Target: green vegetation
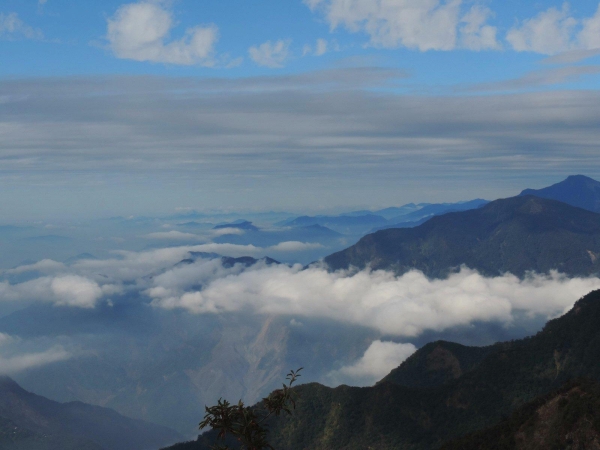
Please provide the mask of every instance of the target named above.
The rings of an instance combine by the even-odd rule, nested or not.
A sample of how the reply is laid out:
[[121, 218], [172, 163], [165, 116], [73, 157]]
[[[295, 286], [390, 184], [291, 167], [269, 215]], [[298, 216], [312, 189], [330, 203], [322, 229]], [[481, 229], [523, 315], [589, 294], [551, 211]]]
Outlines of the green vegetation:
[[587, 450], [600, 448], [600, 383], [588, 380], [580, 380], [568, 384], [556, 392], [539, 398], [518, 409], [507, 419], [491, 428], [471, 434], [443, 446], [441, 450], [512, 450], [516, 449], [573, 450]]
[[[217, 405], [206, 408], [206, 414], [203, 420], [199, 425], [199, 429], [210, 428], [216, 431], [218, 440], [225, 440], [229, 437], [235, 438], [243, 450], [253, 450], [274, 449], [267, 440], [268, 428], [267, 421], [272, 417], [278, 417], [284, 412], [290, 416], [296, 404], [296, 393], [292, 390], [292, 386], [297, 380], [300, 375], [301, 368], [295, 371], [291, 371], [286, 377], [288, 384], [283, 384], [282, 388], [274, 391], [258, 405], [254, 407], [245, 406], [241, 399], [236, 405], [232, 405], [228, 401], [220, 399]], [[211, 448], [215, 450], [228, 450], [229, 446], [217, 445]]]
[[496, 276], [509, 272], [518, 276], [524, 276], [531, 271], [542, 273], [556, 270], [571, 276], [584, 276], [600, 273], [600, 215], [556, 201], [529, 196], [524, 196], [494, 201], [479, 209], [462, 212], [450, 213], [433, 218], [418, 227], [407, 229], [388, 229], [365, 236], [356, 245], [327, 257], [325, 261], [332, 270], [354, 267], [392, 270], [399, 274], [415, 269], [420, 270], [430, 277], [444, 277], [464, 265], [487, 276]]

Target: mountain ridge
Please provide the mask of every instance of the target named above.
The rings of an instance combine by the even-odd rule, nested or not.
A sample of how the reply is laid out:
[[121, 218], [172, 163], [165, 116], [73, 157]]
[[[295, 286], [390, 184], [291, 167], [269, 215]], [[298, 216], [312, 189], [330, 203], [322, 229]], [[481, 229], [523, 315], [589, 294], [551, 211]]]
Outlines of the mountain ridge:
[[[280, 450], [298, 450], [310, 448], [316, 450], [334, 449], [355, 450], [375, 447], [380, 450], [407, 449], [435, 449], [452, 440], [493, 425], [529, 402], [546, 395], [575, 379], [586, 377], [600, 382], [600, 329], [597, 325], [600, 321], [600, 290], [590, 293], [579, 300], [569, 312], [559, 318], [549, 321], [542, 331], [531, 337], [497, 344], [476, 366], [455, 378], [425, 387], [398, 384], [389, 380], [367, 388], [357, 388], [346, 386], [330, 388], [314, 383], [299, 386], [295, 389], [298, 395], [297, 408], [293, 415], [281, 417], [270, 422], [271, 444]], [[214, 440], [214, 431], [200, 436], [197, 441], [171, 447], [172, 450], [207, 450]], [[422, 349], [417, 352], [427, 352], [431, 350]], [[472, 348], [475, 353], [482, 349]]]
[[[55, 448], [63, 450], [71, 449], [110, 450], [151, 450], [161, 445], [181, 439], [181, 435], [171, 429], [139, 420], [127, 418], [112, 410], [79, 402], [59, 403], [27, 391], [9, 377], [3, 375], [0, 379], [0, 417], [14, 426], [24, 433], [23, 439], [38, 443], [35, 448], [31, 442], [29, 448], [34, 449]], [[20, 441], [3, 444], [2, 449], [10, 450], [19, 448]]]
[[414, 228], [382, 230], [364, 237], [355, 245], [326, 257], [324, 261], [332, 271], [352, 267], [391, 270], [399, 275], [413, 269], [422, 271], [428, 276], [435, 278], [445, 277], [463, 265], [489, 276], [497, 276], [508, 272], [521, 277], [532, 271], [544, 274], [554, 269], [571, 276], [587, 276], [600, 272], [600, 215], [592, 212], [557, 201], [531, 196], [518, 196], [494, 201], [478, 209], [449, 213], [435, 217]]
[[584, 209], [595, 212], [600, 213], [600, 182], [583, 175], [572, 175], [560, 182], [542, 189], [525, 189], [519, 194], [520, 196], [533, 195], [538, 197], [556, 200]]

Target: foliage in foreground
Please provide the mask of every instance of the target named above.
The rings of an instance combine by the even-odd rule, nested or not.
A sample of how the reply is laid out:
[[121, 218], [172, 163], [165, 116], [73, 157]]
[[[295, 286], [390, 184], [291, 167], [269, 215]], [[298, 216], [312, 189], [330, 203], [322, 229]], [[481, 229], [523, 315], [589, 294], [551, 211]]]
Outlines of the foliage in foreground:
[[[284, 413], [291, 415], [296, 405], [295, 393], [292, 389], [292, 385], [297, 382], [301, 368], [295, 371], [290, 371], [286, 378], [288, 384], [284, 383], [282, 388], [274, 391], [268, 396], [264, 398], [258, 406], [250, 407], [245, 405], [241, 400], [236, 404], [231, 404], [226, 400], [219, 399], [217, 405], [206, 407], [206, 415], [199, 425], [199, 429], [211, 428], [217, 432], [219, 440], [224, 441], [230, 436], [235, 438], [241, 445], [241, 449], [252, 450], [274, 449], [267, 440], [268, 430], [268, 420], [273, 416], [277, 417]], [[215, 450], [229, 450], [228, 446], [219, 444], [211, 448]]]

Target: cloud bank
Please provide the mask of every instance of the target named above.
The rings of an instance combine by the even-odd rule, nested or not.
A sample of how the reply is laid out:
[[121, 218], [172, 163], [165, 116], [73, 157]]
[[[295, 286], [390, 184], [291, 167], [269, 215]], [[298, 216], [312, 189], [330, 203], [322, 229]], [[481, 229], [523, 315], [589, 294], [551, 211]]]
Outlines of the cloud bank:
[[421, 272], [413, 271], [399, 277], [384, 271], [365, 271], [352, 275], [342, 272], [330, 273], [320, 268], [303, 269], [299, 266], [271, 266], [227, 276], [207, 283], [202, 290], [187, 292], [156, 287], [148, 292], [155, 306], [168, 309], [182, 308], [196, 314], [214, 314], [245, 311], [257, 314], [292, 315], [296, 317], [322, 317], [375, 329], [384, 334], [403, 337], [415, 337], [427, 330], [439, 331], [479, 321], [493, 321], [510, 325], [515, 311], [523, 311], [533, 316], [540, 315], [550, 318], [567, 311], [577, 299], [594, 289], [600, 288], [600, 278], [569, 279], [556, 273], [546, 276], [534, 275], [523, 280], [509, 274], [501, 277], [487, 278], [466, 268], [444, 280], [429, 280]]
[[[536, 187], [573, 173], [595, 174], [600, 170], [597, 153], [600, 131], [594, 118], [600, 115], [599, 92], [555, 91], [515, 95], [417, 96], [365, 92], [364, 87], [379, 89], [402, 82], [404, 73], [389, 69], [353, 68], [284, 76], [229, 80], [139, 78], [103, 79], [5, 80], [0, 87], [0, 112], [3, 116], [0, 150], [5, 176], [0, 182], [7, 194], [0, 199], [0, 206], [16, 209], [18, 204], [39, 205], [40, 214], [77, 210], [98, 214], [91, 201], [82, 202], [81, 196], [62, 195], [56, 174], [62, 173], [61, 186], [76, 186], [92, 198], [114, 196], [125, 213], [140, 207], [172, 209], [175, 196], [197, 201], [194, 191], [212, 192], [199, 203], [206, 207], [227, 205], [243, 208], [248, 206], [313, 208], [317, 197], [326, 206], [372, 202], [375, 197], [381, 204], [430, 199], [446, 201], [473, 196], [473, 184], [482, 185], [481, 197], [497, 197], [515, 190], [515, 186]], [[507, 87], [523, 90], [529, 83], [546, 84], [573, 78], [579, 70], [540, 75]], [[56, 200], [51, 209], [41, 198], [42, 192]], [[155, 187], [163, 182], [171, 186], [168, 194]], [[148, 186], [147, 179], [161, 181]], [[128, 198], [141, 199], [128, 205]], [[58, 112], [53, 105], [63, 105]]]
[[[141, 252], [118, 251], [118, 257], [105, 260], [80, 260], [58, 272], [17, 284], [0, 281], [0, 298], [5, 301], [42, 301], [65, 307], [93, 308], [103, 299], [129, 291], [143, 292], [155, 307], [166, 309], [182, 309], [194, 314], [222, 314], [243, 312], [248, 314], [292, 316], [296, 319], [309, 318], [323, 318], [373, 329], [384, 335], [409, 338], [416, 337], [426, 331], [441, 331], [478, 322], [495, 322], [510, 326], [515, 314], [551, 318], [566, 312], [577, 299], [600, 286], [599, 278], [568, 278], [556, 272], [545, 275], [532, 274], [523, 280], [510, 274], [487, 278], [465, 267], [445, 279], [429, 279], [417, 270], [400, 276], [384, 271], [338, 272], [332, 273], [319, 266], [304, 268], [300, 265], [268, 265], [264, 260], [248, 268], [245, 264], [223, 265], [220, 258], [202, 257], [201, 253], [218, 253], [233, 256], [252, 255], [262, 257], [266, 250], [301, 251], [314, 245], [297, 242], [284, 242], [268, 249], [230, 244], [207, 244], [167, 248]], [[54, 264], [44, 262], [41, 266], [55, 268]]]

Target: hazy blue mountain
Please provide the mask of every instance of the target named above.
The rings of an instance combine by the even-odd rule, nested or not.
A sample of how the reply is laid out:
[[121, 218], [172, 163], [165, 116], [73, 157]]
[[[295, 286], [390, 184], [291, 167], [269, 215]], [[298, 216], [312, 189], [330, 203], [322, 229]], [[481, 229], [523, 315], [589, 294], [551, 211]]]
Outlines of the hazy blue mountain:
[[87, 253], [81, 253], [77, 255], [70, 257], [63, 261], [65, 264], [69, 265], [79, 261], [86, 260], [97, 260], [99, 259], [95, 256], [91, 254], [86, 252]]
[[581, 175], [572, 175], [563, 181], [548, 187], [539, 190], [527, 189], [521, 192], [520, 196], [532, 195], [543, 198], [552, 199], [566, 203], [584, 209], [600, 213], [600, 182], [588, 177]]
[[434, 204], [422, 203], [417, 205], [412, 203], [399, 207], [391, 207], [376, 211], [356, 211], [333, 216], [303, 216], [278, 223], [279, 226], [290, 226], [294, 227], [316, 225], [326, 226], [338, 232], [351, 235], [362, 234], [388, 228], [406, 228], [418, 225], [432, 217], [453, 211], [464, 211], [481, 207], [490, 202], [480, 199], [455, 203]]
[[347, 215], [333, 216], [302, 216], [279, 223], [276, 225], [288, 227], [305, 227], [317, 225], [329, 228], [339, 233], [351, 235], [358, 234], [362, 234], [375, 227], [384, 225], [387, 221], [384, 217], [370, 213], [371, 214], [345, 216]]
[[[584, 385], [577, 392], [568, 382], [583, 377], [600, 382], [600, 291], [594, 291], [578, 301], [572, 310], [562, 317], [548, 322], [544, 330], [530, 338], [502, 343], [486, 349], [457, 346], [450, 343], [435, 343], [420, 350], [383, 381], [372, 387], [358, 388], [343, 386], [332, 389], [313, 383], [296, 387], [298, 398], [293, 415], [273, 419], [270, 423], [270, 441], [278, 450], [329, 450], [336, 449], [355, 450], [371, 448], [382, 450], [412, 449], [434, 450], [450, 440], [493, 425], [534, 399], [541, 408], [552, 398], [560, 399], [558, 406], [571, 414], [550, 413], [539, 419], [534, 413], [540, 409], [529, 407], [528, 417], [523, 418], [523, 410], [517, 411], [516, 425], [529, 423], [532, 429], [545, 430], [548, 424], [554, 424], [559, 428], [580, 431], [600, 430], [596, 406], [600, 398], [595, 382], [589, 388]], [[171, 450], [207, 450], [214, 441], [215, 433], [210, 432], [199, 437], [197, 441], [173, 446]], [[481, 448], [510, 449], [516, 447], [504, 446], [478, 447], [474, 445], [463, 447], [459, 445], [447, 448]], [[593, 447], [561, 447], [532, 446], [516, 448], [597, 448]], [[559, 396], [543, 397], [565, 385]], [[576, 422], [587, 417], [595, 421], [586, 423]], [[431, 371], [447, 375], [432, 378]], [[423, 384], [419, 377], [429, 380]], [[398, 377], [401, 372], [410, 376]], [[587, 391], [590, 396], [579, 395]]]
[[424, 203], [418, 204], [411, 203], [398, 207], [390, 207], [374, 211], [366, 210], [354, 211], [347, 213], [340, 214], [343, 216], [359, 216], [370, 215], [372, 214], [381, 216], [388, 220], [399, 216], [403, 216], [414, 212], [430, 204]]
[[415, 228], [382, 230], [364, 237], [354, 246], [326, 257], [325, 261], [332, 270], [353, 267], [392, 270], [399, 274], [416, 268], [433, 277], [443, 277], [463, 265], [479, 271], [483, 274], [493, 276], [508, 272], [522, 277], [528, 270], [544, 273], [554, 269], [569, 275], [583, 276], [600, 273], [600, 215], [556, 201], [530, 196], [524, 196], [494, 201], [481, 208], [469, 211], [449, 213], [435, 217]]
[[[181, 439], [181, 435], [170, 429], [143, 421], [131, 419], [121, 415], [110, 409], [89, 405], [79, 402], [59, 403], [26, 391], [8, 377], [0, 377], [0, 417], [5, 420], [0, 421], [0, 427], [17, 427], [14, 431], [17, 435], [10, 443], [10, 436], [3, 435], [6, 442], [0, 448], [7, 450], [26, 448], [33, 450], [47, 448], [105, 450], [152, 450]], [[0, 431], [0, 443], [3, 437]]]
[[482, 199], [476, 199], [474, 200], [455, 203], [431, 204], [427, 205], [411, 213], [391, 218], [389, 222], [413, 222], [443, 214], [450, 212], [465, 211], [478, 208], [490, 202]]

